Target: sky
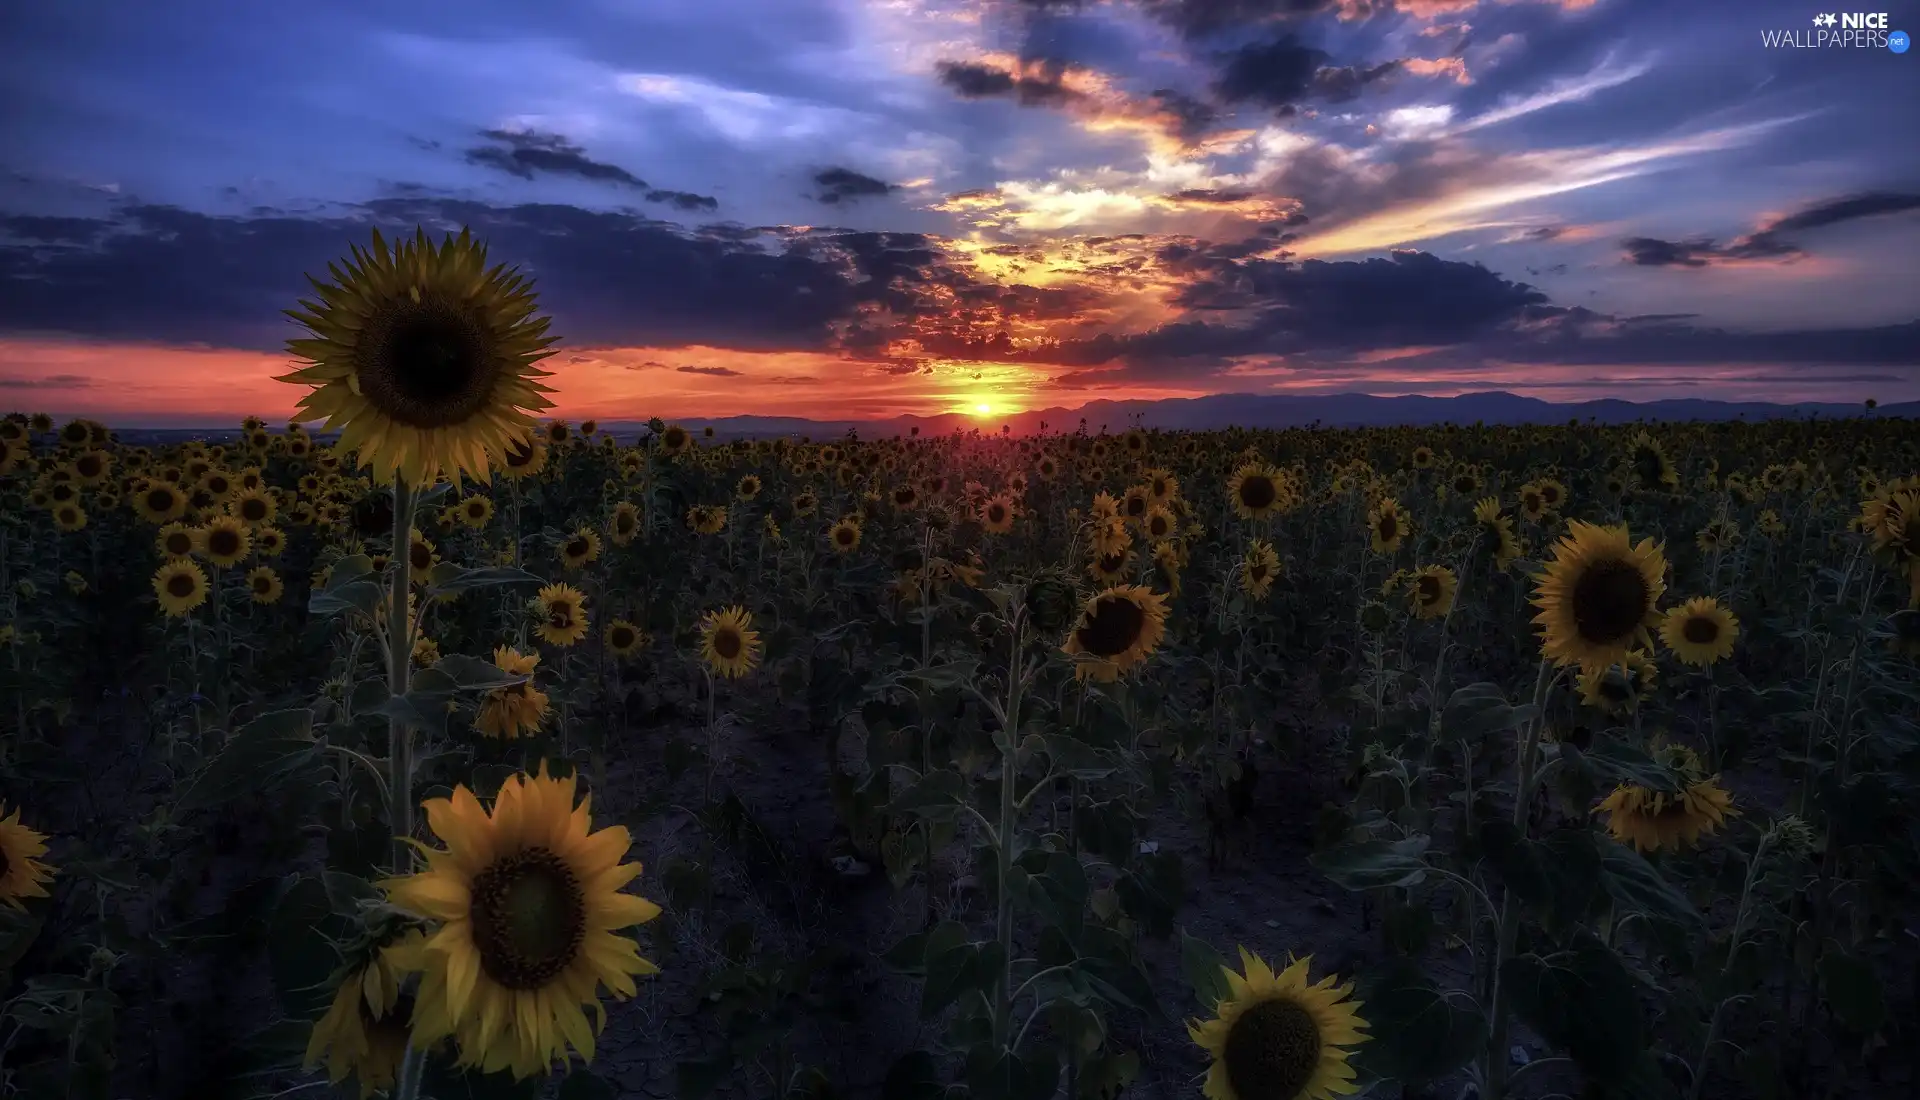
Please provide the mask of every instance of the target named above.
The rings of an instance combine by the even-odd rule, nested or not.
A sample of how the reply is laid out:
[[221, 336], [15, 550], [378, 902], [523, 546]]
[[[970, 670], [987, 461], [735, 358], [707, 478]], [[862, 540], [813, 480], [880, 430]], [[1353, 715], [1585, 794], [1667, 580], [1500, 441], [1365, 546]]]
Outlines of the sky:
[[[560, 415], [614, 419], [782, 414], [836, 420], [969, 411], [983, 418], [1088, 401], [1230, 393], [1458, 393], [1500, 389], [1551, 400], [1689, 398], [1892, 402], [1920, 398], [1920, 57], [1866, 43], [1797, 46], [1824, 31], [1819, 4], [1762, 0], [522, 0], [337, 0], [322, 4], [66, 0], [0, 9], [0, 406], [156, 426], [287, 415], [301, 391], [279, 381], [305, 280], [372, 234], [472, 230], [533, 280], [561, 341], [549, 362]], [[1920, 4], [1900, 0], [1886, 26], [1920, 32]]]

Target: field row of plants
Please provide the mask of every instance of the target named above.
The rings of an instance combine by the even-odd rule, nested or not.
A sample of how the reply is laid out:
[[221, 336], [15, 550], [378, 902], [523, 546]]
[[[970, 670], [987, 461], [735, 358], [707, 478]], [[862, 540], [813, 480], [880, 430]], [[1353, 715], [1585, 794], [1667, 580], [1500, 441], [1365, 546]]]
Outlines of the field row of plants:
[[[302, 423], [140, 446], [89, 420], [0, 419], [0, 1097], [241, 1096], [642, 1096], [595, 1048], [656, 982], [686, 982], [704, 1045], [676, 1052], [678, 1093], [1042, 1100], [1166, 1092], [1168, 1033], [1187, 1046], [1177, 1091], [1223, 1100], [1311, 1100], [1353, 1094], [1664, 1098], [1889, 1095], [1913, 1086], [1920, 770], [1920, 431], [1900, 420], [1170, 433], [1135, 429], [873, 440], [727, 439], [656, 420], [635, 433], [545, 418], [552, 342], [528, 284], [464, 236], [437, 245], [421, 237], [354, 251], [296, 312]], [[782, 780], [822, 786], [845, 844], [833, 863], [915, 906], [910, 930], [856, 959], [908, 983], [928, 1041], [843, 1065], [803, 1037], [833, 1015], [844, 965], [790, 954], [715, 898], [713, 867], [744, 844], [742, 786], [774, 737], [803, 739], [818, 769]], [[1191, 927], [1283, 827], [1312, 832], [1311, 874], [1354, 896], [1369, 949], [1348, 959], [1315, 942], [1210, 941]], [[661, 864], [636, 839], [675, 814], [702, 840]], [[1278, 806], [1265, 795], [1289, 775], [1319, 802]], [[1258, 903], [1279, 914], [1307, 902], [1278, 891]], [[1207, 859], [1174, 840], [1190, 820]], [[959, 866], [973, 902], [949, 905]]]

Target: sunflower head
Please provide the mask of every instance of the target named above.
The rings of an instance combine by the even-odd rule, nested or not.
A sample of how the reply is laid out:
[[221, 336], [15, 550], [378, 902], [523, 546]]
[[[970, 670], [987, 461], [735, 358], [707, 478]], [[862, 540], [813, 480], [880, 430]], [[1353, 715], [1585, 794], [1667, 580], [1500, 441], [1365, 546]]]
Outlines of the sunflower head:
[[422, 228], [413, 239], [391, 245], [376, 231], [370, 249], [353, 248], [351, 259], [330, 269], [335, 281], [311, 280], [318, 297], [287, 313], [311, 334], [289, 342], [289, 351], [309, 364], [281, 379], [313, 388], [299, 401], [301, 419], [326, 419], [325, 429], [342, 431], [338, 446], [355, 452], [382, 482], [401, 477], [422, 486], [445, 474], [486, 478], [511, 443], [525, 439], [533, 428], [532, 411], [550, 407], [536, 362], [551, 354], [547, 318], [535, 316], [535, 296], [527, 279], [503, 266], [488, 267], [486, 249], [465, 231], [434, 246]]
[[1311, 958], [1293, 959], [1277, 973], [1258, 957], [1241, 948], [1242, 971], [1225, 970], [1229, 995], [1216, 1006], [1211, 1020], [1189, 1022], [1189, 1036], [1213, 1058], [1203, 1091], [1208, 1100], [1325, 1100], [1353, 1092], [1356, 1073], [1348, 1063], [1354, 1049], [1369, 1039], [1359, 1003], [1351, 1000], [1352, 984], [1337, 985], [1333, 975], [1316, 982], [1309, 981]]
[[702, 658], [713, 673], [728, 678], [743, 677], [756, 666], [760, 659], [760, 640], [758, 632], [751, 628], [751, 617], [743, 607], [733, 607], [708, 613], [701, 619], [700, 628]]
[[1713, 597], [1695, 597], [1668, 611], [1658, 624], [1662, 641], [1682, 663], [1699, 667], [1711, 665], [1731, 655], [1739, 632], [1738, 619]]
[[1601, 668], [1624, 660], [1628, 651], [1662, 620], [1657, 605], [1665, 590], [1666, 562], [1661, 548], [1650, 538], [1632, 545], [1626, 526], [1602, 527], [1575, 520], [1568, 535], [1555, 546], [1554, 555], [1537, 581], [1533, 603], [1540, 609], [1534, 621], [1543, 628], [1542, 654], [1559, 665], [1577, 663], [1586, 669]]
[[1062, 649], [1070, 655], [1088, 658], [1076, 666], [1076, 676], [1109, 682], [1145, 661], [1163, 639], [1167, 612], [1165, 596], [1139, 584], [1111, 587], [1088, 598]]
[[537, 619], [534, 631], [549, 644], [561, 647], [571, 646], [584, 637], [588, 628], [588, 617], [584, 607], [585, 595], [579, 590], [568, 584], [555, 584], [542, 587], [531, 604]]
[[46, 837], [20, 823], [20, 810], [16, 807], [11, 814], [6, 814], [4, 804], [0, 806], [0, 847], [0, 902], [16, 910], [24, 910], [22, 899], [48, 896], [45, 885], [51, 878], [53, 870], [38, 858], [47, 852]]

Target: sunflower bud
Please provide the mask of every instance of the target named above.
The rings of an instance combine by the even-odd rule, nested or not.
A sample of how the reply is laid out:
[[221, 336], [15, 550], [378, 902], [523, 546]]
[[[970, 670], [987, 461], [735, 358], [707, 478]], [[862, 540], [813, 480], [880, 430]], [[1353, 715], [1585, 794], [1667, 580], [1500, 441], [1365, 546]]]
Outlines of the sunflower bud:
[[1057, 575], [1044, 575], [1031, 582], [1025, 591], [1025, 607], [1030, 620], [1039, 632], [1050, 635], [1063, 633], [1072, 622], [1078, 608], [1078, 593], [1073, 585]]
[[1387, 609], [1381, 604], [1377, 602], [1369, 602], [1363, 609], [1361, 615], [1361, 623], [1364, 629], [1373, 634], [1383, 633], [1389, 625], [1389, 618]]

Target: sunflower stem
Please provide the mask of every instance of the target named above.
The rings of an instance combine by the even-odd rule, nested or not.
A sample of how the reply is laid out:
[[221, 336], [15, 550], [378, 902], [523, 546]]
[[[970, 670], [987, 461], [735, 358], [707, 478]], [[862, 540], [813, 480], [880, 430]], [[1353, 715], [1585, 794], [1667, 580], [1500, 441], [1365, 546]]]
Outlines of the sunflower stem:
[[[1509, 1009], [1503, 998], [1501, 971], [1517, 945], [1519, 917], [1513, 891], [1503, 892], [1496, 928], [1496, 948], [1491, 963], [1488, 1000], [1490, 1027], [1485, 1069], [1486, 1093], [1482, 1100], [1504, 1100], [1509, 1069], [1507, 1042]], [[1537, 737], [1550, 683], [1551, 662], [1542, 658], [1537, 676], [1534, 700], [1536, 715], [1526, 723], [1520, 745], [1512, 823], [1523, 838], [1526, 834], [1534, 779]]]
[[[387, 626], [388, 685], [390, 697], [398, 699], [406, 695], [410, 685], [412, 619], [408, 607], [411, 532], [416, 493], [398, 473], [394, 480], [393, 539], [389, 563]], [[414, 832], [413, 775], [413, 748], [410, 729], [404, 719], [395, 715], [389, 717], [389, 780], [387, 801], [393, 838], [392, 864], [396, 873], [404, 874], [410, 859], [407, 842]], [[395, 1092], [395, 1100], [410, 1100], [414, 1093]], [[416, 1071], [415, 1094], [418, 1087]]]
[[421, 1090], [426, 1062], [425, 1053], [418, 1047], [409, 1042], [395, 1076], [395, 1083], [389, 1094], [389, 1100], [421, 1100]]
[[1012, 982], [1013, 962], [1013, 918], [1011, 893], [1007, 886], [1012, 867], [1018, 804], [1016, 797], [1018, 770], [1019, 712], [1026, 678], [1021, 671], [1024, 657], [1024, 609], [1016, 607], [1010, 617], [1011, 644], [1005, 721], [1001, 733], [1001, 768], [1000, 813], [996, 853], [998, 874], [995, 881], [997, 898], [996, 930], [1003, 964], [996, 987], [992, 1032], [995, 1049], [1006, 1050], [1014, 990]]

